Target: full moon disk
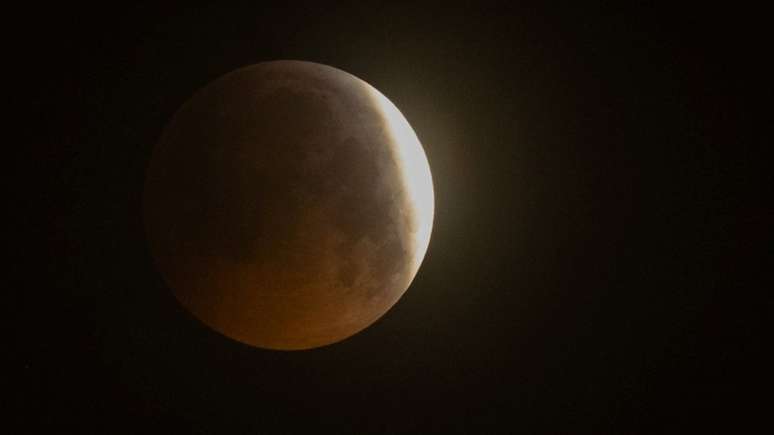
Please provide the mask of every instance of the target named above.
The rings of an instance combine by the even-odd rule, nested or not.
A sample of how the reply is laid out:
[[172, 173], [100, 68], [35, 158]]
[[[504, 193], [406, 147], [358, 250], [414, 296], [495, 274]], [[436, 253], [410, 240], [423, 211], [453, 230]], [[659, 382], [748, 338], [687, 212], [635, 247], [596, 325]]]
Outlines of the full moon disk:
[[205, 324], [226, 336], [256, 347], [287, 350], [312, 348], [340, 341], [369, 326], [390, 309], [406, 290], [416, 274], [428, 246], [432, 224], [434, 200], [430, 170], [422, 147], [405, 118], [387, 98], [361, 79], [335, 68], [310, 62], [276, 61], [252, 65], [224, 75], [199, 91], [179, 109], [164, 131], [150, 159], [144, 190], [144, 218], [149, 247], [159, 271], [182, 305]]

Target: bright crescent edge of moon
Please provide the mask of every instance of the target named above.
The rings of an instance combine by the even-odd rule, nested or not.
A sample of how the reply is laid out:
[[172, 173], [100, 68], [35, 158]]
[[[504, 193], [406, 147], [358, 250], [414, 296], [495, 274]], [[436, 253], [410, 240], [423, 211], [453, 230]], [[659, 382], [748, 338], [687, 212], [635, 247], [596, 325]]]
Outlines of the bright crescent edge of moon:
[[363, 80], [359, 80], [364, 86], [367, 93], [381, 113], [387, 126], [387, 131], [391, 139], [398, 165], [402, 169], [404, 188], [414, 209], [414, 217], [416, 221], [415, 248], [413, 253], [412, 278], [417, 272], [427, 251], [432, 230], [434, 215], [434, 193], [431, 174], [428, 161], [423, 148], [416, 134], [406, 119], [394, 104], [385, 96], [375, 88]]

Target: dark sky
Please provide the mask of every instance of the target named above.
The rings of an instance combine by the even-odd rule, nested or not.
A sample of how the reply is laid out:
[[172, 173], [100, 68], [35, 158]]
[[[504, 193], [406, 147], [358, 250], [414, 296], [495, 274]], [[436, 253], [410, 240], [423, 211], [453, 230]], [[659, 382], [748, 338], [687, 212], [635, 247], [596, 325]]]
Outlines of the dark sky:
[[[761, 11], [727, 8], [705, 9], [581, 5], [566, 9], [523, 7], [372, 5], [328, 1], [279, 7], [252, 1], [249, 6], [194, 9], [190, 6], [60, 7], [9, 13], [18, 77], [9, 86], [24, 90], [20, 106], [33, 117], [24, 134], [29, 164], [11, 167], [14, 229], [21, 228], [14, 269], [22, 271], [20, 308], [11, 307], [20, 351], [12, 351], [10, 413], [26, 427], [41, 425], [75, 433], [451, 433], [688, 433], [700, 428], [737, 430], [761, 418], [769, 401], [766, 318], [774, 306], [763, 283], [770, 260], [772, 215], [764, 196], [774, 182], [762, 149], [756, 104], [770, 99], [770, 78], [759, 66], [767, 51]], [[180, 308], [151, 264], [142, 229], [139, 197], [150, 152], [169, 118], [194, 91], [233, 68], [273, 59], [301, 59], [335, 66], [370, 82], [400, 108], [424, 144], [434, 178], [436, 198], [435, 224], [428, 253], [415, 281], [399, 303], [371, 328], [339, 344], [302, 353], [264, 351], [229, 341], [196, 322]]]

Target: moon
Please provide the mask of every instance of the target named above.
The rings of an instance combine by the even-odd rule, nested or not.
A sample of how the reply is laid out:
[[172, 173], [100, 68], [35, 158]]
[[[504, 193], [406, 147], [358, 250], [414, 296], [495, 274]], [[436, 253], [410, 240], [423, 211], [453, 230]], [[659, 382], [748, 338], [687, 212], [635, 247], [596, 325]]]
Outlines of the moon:
[[195, 93], [170, 120], [153, 151], [147, 169], [143, 196], [144, 222], [149, 250], [157, 269], [182, 306], [209, 327], [230, 338], [255, 347], [282, 350], [308, 349], [339, 342], [373, 324], [399, 300], [414, 279], [428, 248], [433, 223], [434, 197], [430, 168], [420, 141], [403, 115], [383, 94], [361, 79], [333, 67], [310, 62], [283, 60], [254, 64], [226, 74]]

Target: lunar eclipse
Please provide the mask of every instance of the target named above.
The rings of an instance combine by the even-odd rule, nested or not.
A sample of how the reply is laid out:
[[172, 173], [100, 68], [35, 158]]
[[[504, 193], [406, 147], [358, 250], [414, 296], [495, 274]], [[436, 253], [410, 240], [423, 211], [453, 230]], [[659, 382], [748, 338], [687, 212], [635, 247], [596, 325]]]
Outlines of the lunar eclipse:
[[771, 74], [765, 61], [771, 39], [766, 9], [732, 4], [497, 2], [164, 2], [117, 5], [90, 2], [10, 3], [6, 13], [9, 134], [5, 213], [9, 346], [5, 346], [6, 433], [151, 434], [432, 434], [436, 433], [535, 434], [746, 433], [768, 425], [771, 344], [771, 187], [774, 183], [768, 126]]
[[385, 96], [361, 79], [333, 67], [302, 61], [270, 61], [238, 69], [208, 84], [184, 104], [169, 123], [155, 149], [148, 168], [144, 192], [144, 215], [148, 244], [158, 269], [181, 304], [200, 320], [225, 336], [256, 347], [289, 350], [313, 348], [343, 340], [375, 322], [400, 298], [416, 274], [428, 247], [434, 211], [432, 182], [428, 163], [419, 140], [402, 114]]

